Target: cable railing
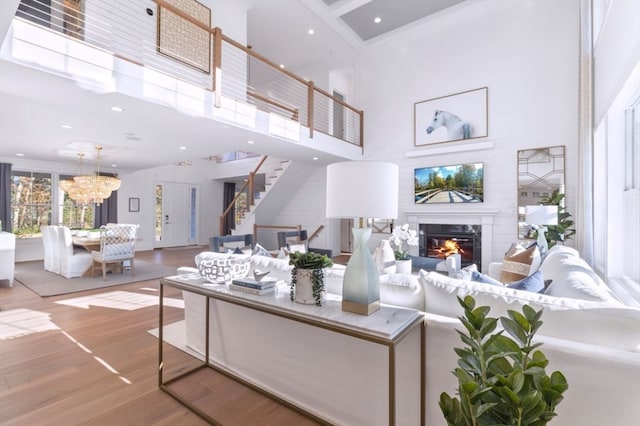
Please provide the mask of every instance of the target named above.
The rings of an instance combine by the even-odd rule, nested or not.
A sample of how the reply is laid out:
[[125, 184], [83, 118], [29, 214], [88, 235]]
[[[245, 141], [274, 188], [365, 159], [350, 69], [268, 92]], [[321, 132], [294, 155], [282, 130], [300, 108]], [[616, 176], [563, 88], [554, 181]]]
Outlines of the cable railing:
[[148, 3], [138, 0], [123, 2], [92, 0], [32, 0], [27, 2], [22, 0], [16, 16], [24, 20], [50, 29], [82, 43], [102, 49], [115, 57], [200, 88], [212, 94], [213, 106], [220, 108], [224, 102], [239, 103], [296, 123], [309, 129], [309, 137], [314, 138], [314, 130], [363, 148], [363, 112], [289, 71], [225, 35], [220, 28], [210, 26], [210, 9], [194, 0], [185, 11], [176, 6], [186, 2], [171, 0], [155, 0], [156, 10], [149, 8], [143, 13]]

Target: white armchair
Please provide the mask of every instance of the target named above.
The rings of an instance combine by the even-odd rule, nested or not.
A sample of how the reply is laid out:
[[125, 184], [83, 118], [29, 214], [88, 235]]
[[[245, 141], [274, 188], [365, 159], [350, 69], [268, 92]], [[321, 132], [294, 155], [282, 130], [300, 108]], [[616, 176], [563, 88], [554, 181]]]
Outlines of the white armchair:
[[0, 280], [9, 280], [9, 286], [12, 287], [13, 285], [15, 269], [15, 244], [16, 238], [14, 234], [7, 232], [0, 232]]
[[60, 257], [60, 274], [67, 278], [71, 278], [83, 276], [89, 269], [92, 263], [92, 258], [90, 253], [84, 250], [74, 251], [73, 243], [70, 229], [65, 226], [60, 226], [58, 229], [58, 250]]
[[137, 231], [139, 225], [131, 224], [114, 224], [100, 227], [101, 238], [100, 247], [100, 251], [94, 251], [91, 253], [92, 259], [92, 276], [94, 275], [96, 262], [101, 264], [103, 280], [106, 280], [107, 264], [113, 264], [122, 265], [125, 260], [130, 262], [131, 271], [132, 277], [134, 274], [134, 262], [136, 235]]

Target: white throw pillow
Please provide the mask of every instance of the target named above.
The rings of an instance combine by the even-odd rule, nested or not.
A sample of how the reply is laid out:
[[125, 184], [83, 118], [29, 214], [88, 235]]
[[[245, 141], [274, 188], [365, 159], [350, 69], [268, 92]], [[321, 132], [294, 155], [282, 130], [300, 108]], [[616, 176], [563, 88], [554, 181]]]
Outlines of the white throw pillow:
[[546, 278], [553, 280], [544, 293], [551, 296], [598, 301], [602, 301], [611, 302], [616, 300], [606, 284], [597, 275], [584, 259], [573, 256], [558, 255], [544, 261], [540, 268]]
[[425, 311], [425, 304], [424, 289], [417, 276], [408, 274], [395, 274], [384, 274], [380, 276], [380, 302], [386, 304], [413, 309], [421, 311]]

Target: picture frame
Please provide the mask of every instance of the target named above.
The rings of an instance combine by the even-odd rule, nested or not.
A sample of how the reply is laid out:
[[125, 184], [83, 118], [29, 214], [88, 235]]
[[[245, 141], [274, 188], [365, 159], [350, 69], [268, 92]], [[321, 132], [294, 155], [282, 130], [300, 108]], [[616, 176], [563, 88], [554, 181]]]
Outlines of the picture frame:
[[140, 210], [140, 199], [138, 198], [129, 198], [129, 212], [139, 212]]
[[[158, 9], [157, 26], [157, 51], [161, 54], [208, 74], [211, 74], [211, 36], [209, 32], [190, 22], [160, 5]], [[211, 9], [195, 0], [165, 0], [168, 4], [180, 10], [195, 20], [209, 27], [211, 26]]]
[[488, 87], [480, 88], [414, 103], [414, 146], [421, 146], [488, 137]]

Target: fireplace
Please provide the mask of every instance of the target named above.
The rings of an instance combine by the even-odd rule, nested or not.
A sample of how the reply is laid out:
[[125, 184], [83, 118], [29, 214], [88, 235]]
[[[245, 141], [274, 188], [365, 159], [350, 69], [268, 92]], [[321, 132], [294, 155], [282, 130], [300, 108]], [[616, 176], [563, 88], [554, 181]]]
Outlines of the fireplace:
[[[409, 211], [405, 212], [410, 228], [420, 231], [420, 225], [427, 224], [464, 225], [463, 229], [470, 225], [477, 226], [481, 229], [481, 235], [476, 236], [476, 242], [480, 240], [481, 254], [479, 250], [474, 253], [474, 257], [481, 258], [481, 262], [475, 262], [480, 270], [487, 270], [494, 254], [493, 251], [493, 238], [494, 218], [498, 215], [499, 210], [491, 208], [474, 206], [460, 206], [463, 208], [452, 208], [445, 206], [437, 207], [433, 206], [426, 210], [422, 209]], [[412, 247], [412, 254], [419, 255], [419, 247]]]
[[461, 266], [464, 267], [475, 263], [480, 271], [481, 270], [482, 258], [482, 227], [478, 225], [448, 224], [419, 224], [419, 243], [418, 250], [419, 256], [433, 258], [445, 259], [449, 255], [458, 252], [461, 256]]

